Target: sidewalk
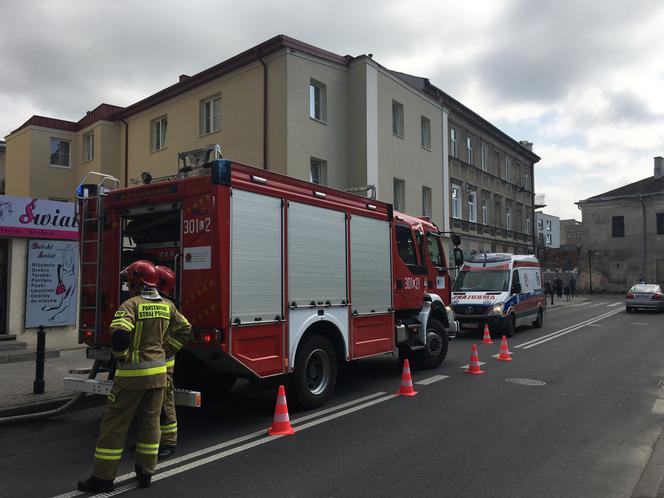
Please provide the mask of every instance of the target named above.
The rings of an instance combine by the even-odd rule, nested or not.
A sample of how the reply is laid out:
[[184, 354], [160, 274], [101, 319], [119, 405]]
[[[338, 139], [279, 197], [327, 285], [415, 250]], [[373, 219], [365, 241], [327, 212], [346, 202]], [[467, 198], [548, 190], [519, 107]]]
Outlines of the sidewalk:
[[566, 302], [565, 296], [559, 299], [556, 295], [554, 298], [554, 303], [555, 304], [551, 305], [551, 300], [550, 296], [547, 296], [547, 309], [569, 306], [586, 302], [591, 301], [591, 297], [587, 295], [577, 295], [577, 297], [569, 299], [571, 300]]
[[4, 363], [0, 363], [0, 417], [21, 413], [34, 412], [55, 408], [72, 397], [74, 393], [64, 390], [63, 383], [64, 376], [75, 376], [69, 373], [69, 369], [91, 368], [93, 361], [85, 359], [85, 348], [67, 350], [61, 350], [59, 358], [46, 358], [44, 365], [44, 379], [45, 383], [44, 394], [33, 394], [33, 387], [36, 365], [34, 361], [27, 361]]

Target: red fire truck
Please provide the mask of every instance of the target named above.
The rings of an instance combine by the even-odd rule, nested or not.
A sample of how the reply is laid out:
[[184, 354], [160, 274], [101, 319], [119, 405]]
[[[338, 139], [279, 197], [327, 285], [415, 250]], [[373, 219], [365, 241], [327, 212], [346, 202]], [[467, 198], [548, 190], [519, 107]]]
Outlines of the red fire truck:
[[261, 378], [290, 374], [290, 393], [305, 409], [320, 406], [329, 398], [335, 386], [338, 363], [380, 354], [400, 352], [420, 368], [438, 367], [447, 354], [448, 340], [459, 330], [450, 308], [450, 283], [441, 231], [429, 221], [394, 212], [390, 204], [215, 157], [215, 146], [178, 155], [182, 165], [172, 177], [153, 179], [146, 172], [140, 185], [119, 189], [117, 179], [92, 172], [79, 187], [81, 266], [80, 340], [88, 345], [89, 358], [107, 359], [108, 327], [115, 309], [127, 295], [119, 276], [120, 269], [140, 258], [173, 268], [178, 276], [177, 304], [193, 325], [193, 339], [176, 361], [176, 382], [209, 392], [229, 390], [238, 377]]

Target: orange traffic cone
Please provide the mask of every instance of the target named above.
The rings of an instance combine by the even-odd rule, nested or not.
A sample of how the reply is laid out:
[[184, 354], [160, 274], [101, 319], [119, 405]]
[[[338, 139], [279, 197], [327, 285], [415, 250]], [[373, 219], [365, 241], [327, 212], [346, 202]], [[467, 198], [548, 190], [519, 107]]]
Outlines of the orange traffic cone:
[[512, 359], [511, 354], [509, 351], [507, 342], [505, 334], [504, 336], [503, 334], [500, 349], [500, 353], [498, 357], [498, 360], [507, 361], [511, 361]]
[[284, 386], [280, 384], [278, 391], [278, 395], [276, 403], [272, 426], [268, 430], [268, 435], [291, 435], [295, 432], [290, 424]]
[[483, 374], [487, 372], [481, 370], [480, 365], [477, 348], [476, 344], [473, 344], [471, 350], [471, 357], [469, 367], [465, 371], [466, 373], [475, 374]]
[[418, 392], [414, 391], [410, 369], [409, 364], [409, 360], [405, 358], [402, 374], [400, 388], [396, 395], [415, 396]]
[[490, 333], [488, 324], [485, 323], [484, 328], [484, 332], [482, 344], [493, 344]]

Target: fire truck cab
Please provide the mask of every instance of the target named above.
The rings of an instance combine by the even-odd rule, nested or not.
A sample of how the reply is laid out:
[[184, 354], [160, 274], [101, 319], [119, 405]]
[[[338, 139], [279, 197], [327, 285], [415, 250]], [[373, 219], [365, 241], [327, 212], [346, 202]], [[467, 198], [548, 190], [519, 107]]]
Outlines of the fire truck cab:
[[448, 340], [459, 329], [450, 309], [450, 284], [441, 232], [429, 221], [394, 212], [389, 204], [219, 158], [216, 146], [180, 154], [182, 167], [170, 177], [155, 180], [145, 173], [141, 185], [110, 190], [104, 178], [96, 184], [84, 183], [79, 187], [82, 261], [80, 341], [90, 345], [90, 357], [109, 358], [104, 352], [110, 341], [108, 327], [115, 309], [127, 296], [118, 272], [135, 260], [144, 259], [173, 268], [177, 275], [176, 304], [193, 325], [193, 339], [176, 359], [176, 382], [209, 393], [230, 390], [237, 377], [261, 378], [290, 374], [290, 389], [301, 406], [311, 408], [324, 404], [335, 388], [337, 363], [395, 351], [412, 358], [418, 367], [437, 367], [446, 356]]

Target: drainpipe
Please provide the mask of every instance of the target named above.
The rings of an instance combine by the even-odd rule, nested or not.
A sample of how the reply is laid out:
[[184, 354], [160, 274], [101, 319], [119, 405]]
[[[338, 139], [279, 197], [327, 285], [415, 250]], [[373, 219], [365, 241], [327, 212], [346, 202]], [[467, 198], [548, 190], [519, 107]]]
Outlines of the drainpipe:
[[256, 51], [256, 56], [263, 67], [263, 162], [263, 168], [267, 170], [267, 149], [268, 127], [268, 68], [263, 58], [261, 57], [259, 48]]
[[642, 205], [643, 230], [643, 239], [642, 262], [642, 273], [641, 278], [646, 279], [646, 255], [647, 247], [646, 249], [647, 235], [646, 230], [647, 226], [646, 221], [646, 206], [644, 198], [640, 196], [640, 200]]
[[124, 186], [127, 187], [128, 185], [128, 137], [129, 139], [128, 130], [128, 123], [124, 119], [120, 121], [125, 125], [125, 139], [124, 162]]

